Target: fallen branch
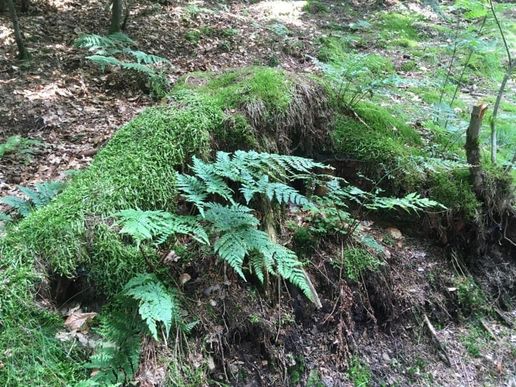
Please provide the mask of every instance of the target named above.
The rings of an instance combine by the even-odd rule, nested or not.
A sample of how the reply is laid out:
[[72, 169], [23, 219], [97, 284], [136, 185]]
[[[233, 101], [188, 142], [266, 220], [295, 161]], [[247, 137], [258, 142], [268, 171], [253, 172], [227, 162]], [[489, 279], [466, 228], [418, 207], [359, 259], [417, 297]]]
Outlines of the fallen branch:
[[448, 355], [446, 347], [446, 344], [440, 340], [435, 329], [425, 313], [424, 315], [423, 313], [424, 319], [424, 321], [431, 334], [433, 341], [444, 356], [445, 359], [448, 366], [451, 366], [451, 361]]

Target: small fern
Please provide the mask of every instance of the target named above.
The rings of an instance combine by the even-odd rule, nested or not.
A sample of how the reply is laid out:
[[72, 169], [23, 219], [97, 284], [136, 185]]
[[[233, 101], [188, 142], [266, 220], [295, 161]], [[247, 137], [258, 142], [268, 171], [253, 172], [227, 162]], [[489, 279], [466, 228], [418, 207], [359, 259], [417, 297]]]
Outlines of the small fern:
[[158, 323], [163, 324], [165, 338], [169, 338], [168, 337], [172, 324], [179, 320], [180, 314], [174, 295], [163, 286], [153, 274], [141, 274], [130, 280], [125, 286], [123, 290], [123, 294], [133, 298], [138, 304], [138, 311], [141, 318], [145, 323], [151, 334], [154, 339], [158, 341]]
[[114, 215], [120, 219], [119, 222], [122, 226], [120, 233], [129, 235], [134, 239], [138, 247], [144, 241], [156, 239], [156, 244], [163, 244], [171, 235], [178, 234], [189, 235], [200, 243], [209, 244], [208, 236], [203, 228], [197, 220], [193, 217], [175, 215], [162, 211], [146, 211], [129, 209], [118, 212]]
[[49, 181], [51, 182], [37, 183], [34, 189], [28, 188], [29, 187], [18, 186], [18, 189], [24, 194], [25, 198], [21, 198], [16, 196], [7, 196], [0, 198], [0, 202], [9, 206], [22, 217], [26, 217], [34, 210], [42, 207], [48, 204], [57, 194], [61, 192], [65, 185], [63, 182], [53, 181]]
[[158, 66], [162, 65], [171, 64], [166, 58], [150, 54], [144, 52], [133, 48], [137, 44], [123, 33], [116, 33], [108, 36], [92, 35], [85, 35], [76, 39], [74, 43], [76, 47], [86, 49], [94, 54], [85, 58], [100, 67], [102, 71], [111, 66], [144, 74], [148, 79], [154, 92], [159, 98], [168, 85], [167, 81], [158, 70]]
[[79, 386], [108, 386], [131, 385], [139, 365], [142, 336], [149, 333], [155, 340], [159, 339], [158, 329], [162, 327], [163, 337], [167, 338], [172, 327], [177, 326], [183, 333], [189, 333], [198, 322], [184, 323], [178, 300], [174, 292], [170, 290], [152, 274], [140, 274], [129, 281], [112, 304], [109, 312], [101, 315], [101, 324], [98, 332], [103, 339], [85, 367], [95, 370], [90, 379], [81, 382]]

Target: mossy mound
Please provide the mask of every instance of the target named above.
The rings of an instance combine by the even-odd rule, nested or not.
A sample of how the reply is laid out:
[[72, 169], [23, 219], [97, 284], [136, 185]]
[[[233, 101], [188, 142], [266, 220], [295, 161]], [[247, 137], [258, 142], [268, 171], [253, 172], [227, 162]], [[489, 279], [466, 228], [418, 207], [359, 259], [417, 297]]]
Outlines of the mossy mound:
[[[146, 270], [158, 260], [155, 252], [142, 252], [124, 241], [119, 235], [112, 219], [114, 212], [128, 208], [176, 210], [176, 171], [186, 167], [192, 155], [208, 157], [213, 150], [257, 149], [263, 151], [289, 153], [311, 156], [320, 152], [355, 158], [369, 165], [368, 171], [379, 171], [402, 177], [398, 183], [405, 190], [410, 190], [427, 179], [418, 169], [415, 159], [427, 157], [420, 134], [401, 118], [394, 116], [386, 109], [371, 103], [361, 102], [351, 111], [331, 102], [325, 89], [320, 82], [291, 75], [283, 71], [267, 68], [251, 68], [232, 71], [219, 75], [200, 73], [186, 76], [169, 95], [170, 104], [146, 110], [118, 131], [104, 149], [100, 151], [89, 168], [73, 177], [65, 191], [49, 204], [10, 229], [6, 237], [0, 240], [0, 348], [7, 348], [0, 355], [0, 364], [8, 365], [0, 374], [0, 385], [63, 385], [84, 378], [80, 355], [72, 349], [65, 349], [54, 337], [61, 324], [61, 318], [36, 304], [34, 295], [47, 291], [49, 276], [82, 277], [95, 288], [95, 292], [109, 299], [133, 276]], [[429, 193], [452, 203], [462, 203], [468, 188], [464, 179], [458, 180], [458, 189], [444, 192], [446, 176], [439, 175], [431, 185]]]
[[362, 102], [351, 112], [341, 115], [336, 118], [331, 136], [333, 143], [334, 151], [343, 156], [352, 160], [357, 160], [364, 164], [364, 172], [376, 179], [383, 179], [387, 175], [393, 183], [392, 187], [398, 190], [412, 190], [417, 182], [423, 178], [421, 174], [417, 169], [416, 158], [427, 155], [421, 148], [422, 140], [416, 130], [408, 125], [402, 120], [395, 117], [382, 107], [368, 103]]
[[[48, 296], [50, 277], [81, 277], [94, 288], [97, 295], [113, 296], [132, 277], [147, 270], [150, 261], [159, 259], [152, 253], [143, 255], [141, 251], [123, 241], [112, 222], [114, 212], [129, 208], [176, 210], [176, 171], [185, 167], [192, 155], [207, 156], [214, 145], [220, 148], [245, 147], [272, 150], [278, 147], [279, 137], [319, 118], [307, 113], [311, 98], [308, 83], [296, 84], [283, 72], [262, 67], [226, 73], [217, 77], [211, 75], [195, 87], [187, 79], [170, 94], [170, 105], [147, 109], [117, 132], [104, 149], [99, 152], [89, 168], [73, 177], [67, 188], [47, 206], [35, 212], [15, 226], [0, 241], [0, 291], [2, 295], [0, 306], [0, 347], [7, 349], [0, 354], [0, 365], [10, 364], [0, 373], [0, 385], [62, 385], [84, 378], [81, 361], [72, 349], [67, 350], [53, 337], [62, 323], [60, 317], [36, 305], [34, 295]], [[269, 135], [279, 124], [279, 117], [292, 117], [284, 126], [286, 131]], [[322, 88], [313, 82], [314, 89], [322, 96]]]
[[209, 150], [210, 130], [222, 124], [222, 112], [212, 105], [195, 105], [179, 108], [150, 108], [120, 129], [106, 147], [98, 154], [90, 168], [76, 176], [65, 191], [49, 205], [35, 212], [13, 229], [0, 242], [0, 289], [2, 296], [0, 307], [0, 346], [5, 349], [0, 358], [2, 364], [13, 364], [4, 372], [0, 372], [0, 385], [26, 385], [34, 381], [38, 385], [64, 385], [74, 380], [74, 375], [81, 361], [68, 354], [54, 337], [61, 319], [33, 304], [35, 295], [47, 288], [45, 277], [49, 274], [73, 277], [81, 270], [99, 294], [115, 294], [135, 273], [146, 271], [146, 262], [139, 251], [123, 243], [110, 225], [110, 216], [117, 210], [128, 208], [175, 208], [175, 169], [181, 167], [192, 154], [206, 154]]
[[170, 97], [182, 103], [189, 103], [193, 101], [215, 105], [226, 113], [225, 124], [211, 132], [215, 148], [224, 150], [251, 149], [289, 153], [296, 149], [298, 153], [309, 155], [327, 139], [327, 124], [329, 120], [328, 98], [324, 87], [317, 80], [293, 75], [278, 69], [259, 67], [254, 67], [229, 71], [221, 75], [210, 73], [192, 73], [177, 84]]

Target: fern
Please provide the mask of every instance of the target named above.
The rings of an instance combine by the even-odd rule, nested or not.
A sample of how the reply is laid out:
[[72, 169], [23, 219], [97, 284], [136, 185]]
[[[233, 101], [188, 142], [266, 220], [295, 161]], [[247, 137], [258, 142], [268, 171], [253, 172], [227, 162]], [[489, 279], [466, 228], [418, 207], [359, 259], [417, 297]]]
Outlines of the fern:
[[237, 229], [241, 227], [255, 227], [259, 225], [258, 219], [252, 214], [252, 210], [245, 206], [238, 204], [227, 206], [222, 205], [218, 203], [209, 203], [205, 205], [208, 209], [203, 217], [212, 224], [216, 231], [224, 232]]
[[195, 218], [184, 216], [178, 216], [162, 211], [146, 211], [129, 209], [118, 212], [114, 215], [120, 219], [119, 222], [122, 226], [120, 233], [129, 235], [135, 240], [138, 248], [142, 242], [155, 239], [157, 244], [163, 244], [171, 235], [178, 234], [189, 235], [200, 243], [209, 244], [208, 236], [203, 228]]
[[116, 33], [108, 36], [97, 35], [95, 34], [84, 35], [80, 37], [75, 40], [74, 45], [79, 48], [84, 48], [88, 49], [92, 51], [96, 51], [100, 49], [109, 49], [117, 47], [121, 47], [131, 45], [135, 45], [135, 42], [126, 35], [122, 33]]
[[24, 194], [25, 198], [21, 198], [16, 196], [6, 196], [0, 199], [0, 202], [9, 206], [21, 216], [26, 217], [35, 209], [41, 208], [49, 203], [57, 194], [61, 192], [65, 185], [63, 182], [51, 181], [50, 182], [38, 183], [36, 184], [34, 189], [28, 188], [29, 187], [18, 186], [18, 189]]
[[104, 71], [106, 67], [112, 66], [127, 70], [135, 71], [146, 75], [150, 82], [151, 87], [158, 96], [165, 90], [168, 84], [166, 78], [160, 75], [157, 70], [157, 66], [171, 63], [166, 58], [155, 55], [149, 54], [139, 50], [133, 49], [136, 43], [124, 34], [120, 33], [116, 33], [108, 36], [92, 35], [85, 35], [76, 39], [74, 43], [76, 47], [87, 49], [94, 54], [85, 58], [97, 65]]
[[372, 203], [366, 205], [367, 208], [375, 210], [382, 209], [394, 209], [398, 208], [404, 210], [408, 212], [412, 211], [417, 212], [427, 208], [437, 208], [446, 209], [446, 207], [439, 203], [433, 200], [426, 198], [421, 197], [418, 193], [411, 193], [402, 198], [380, 197], [374, 197]]
[[121, 293], [112, 303], [110, 313], [102, 314], [100, 327], [98, 331], [102, 339], [86, 366], [96, 371], [90, 379], [80, 382], [80, 386], [109, 386], [130, 385], [138, 368], [141, 346], [142, 335], [149, 333], [157, 341], [159, 337], [158, 332], [159, 327], [163, 327], [163, 336], [167, 338], [171, 329], [174, 325], [187, 334], [197, 325], [196, 321], [184, 323], [179, 303], [175, 294], [166, 287], [152, 274], [140, 274], [129, 281], [124, 287]]
[[137, 301], [138, 305], [138, 311], [141, 318], [145, 323], [151, 334], [154, 339], [158, 341], [158, 333], [157, 328], [159, 323], [163, 324], [164, 330], [164, 335], [167, 339], [171, 328], [180, 315], [177, 303], [173, 294], [164, 287], [153, 274], [141, 274], [130, 280], [124, 287], [123, 293]]

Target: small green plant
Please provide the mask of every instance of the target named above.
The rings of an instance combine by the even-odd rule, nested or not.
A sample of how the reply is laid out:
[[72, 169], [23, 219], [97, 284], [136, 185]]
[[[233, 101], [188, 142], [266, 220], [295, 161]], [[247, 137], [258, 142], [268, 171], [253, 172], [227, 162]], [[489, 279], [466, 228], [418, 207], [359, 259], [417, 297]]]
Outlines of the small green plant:
[[418, 357], [415, 360], [409, 368], [407, 368], [407, 372], [410, 378], [413, 380], [417, 379], [419, 377], [425, 372], [426, 364], [424, 360]]
[[302, 379], [305, 371], [306, 361], [305, 359], [302, 355], [292, 356], [292, 360], [294, 364], [288, 368], [288, 372], [290, 377], [290, 384], [293, 385], [297, 385], [302, 382]]
[[259, 315], [255, 314], [251, 314], [249, 317], [249, 319], [250, 323], [255, 325], [260, 323], [261, 321], [261, 317]]
[[482, 290], [476, 282], [470, 277], [461, 277], [456, 278], [456, 283], [458, 299], [462, 311], [466, 316], [473, 315], [481, 314], [485, 310], [486, 304], [486, 299], [485, 295]]
[[341, 263], [344, 267], [346, 277], [352, 281], [356, 282], [360, 280], [366, 271], [377, 271], [379, 267], [384, 263], [363, 248], [353, 247], [344, 251], [343, 258]]
[[103, 316], [100, 327], [99, 332], [103, 340], [97, 347], [96, 352], [91, 357], [87, 367], [96, 371], [90, 379], [82, 382], [82, 386], [128, 385], [132, 380], [138, 368], [142, 337], [149, 333], [156, 341], [161, 337], [166, 341], [172, 326], [176, 326], [187, 333], [195, 326], [196, 322], [185, 324], [182, 320], [182, 315], [177, 297], [173, 291], [169, 289], [152, 274], [140, 274], [129, 281], [111, 306], [111, 310]]
[[326, 384], [322, 382], [321, 377], [317, 369], [311, 369], [306, 384], [307, 387], [324, 387]]
[[468, 330], [467, 334], [462, 337], [461, 340], [462, 343], [469, 354], [474, 357], [480, 357], [481, 351], [486, 344], [487, 337], [485, 332], [477, 325], [472, 325]]
[[61, 192], [65, 185], [63, 182], [55, 181], [49, 181], [51, 182], [37, 183], [34, 189], [28, 188], [29, 187], [18, 186], [18, 189], [24, 194], [25, 198], [21, 198], [16, 196], [6, 196], [0, 199], [0, 202], [9, 206], [22, 217], [26, 217], [34, 210], [42, 207], [46, 205], [60, 192]]
[[[268, 233], [259, 229], [260, 221], [249, 206], [253, 204], [268, 218], [271, 206], [292, 204], [300, 206], [309, 206], [309, 200], [288, 184], [295, 179], [306, 179], [311, 176], [311, 170], [323, 165], [300, 157], [264, 153], [237, 151], [232, 155], [225, 152], [218, 152], [214, 163], [207, 163], [195, 157], [193, 159], [192, 174], [178, 174], [177, 183], [184, 199], [195, 206], [199, 214], [195, 217], [186, 217], [157, 211], [149, 212], [137, 210], [128, 210], [117, 213], [123, 226], [120, 232], [130, 234], [138, 244], [145, 240], [157, 239], [158, 243], [166, 241], [168, 237], [177, 233], [189, 234], [202, 243], [209, 244], [211, 238], [214, 252], [245, 280], [244, 269], [247, 257], [249, 270], [255, 274], [262, 283], [265, 279], [265, 272], [279, 275], [300, 288], [308, 298], [317, 303], [318, 299], [314, 289], [295, 253], [289, 249], [273, 241]], [[235, 184], [241, 185], [237, 192], [231, 186]]]
[[146, 53], [142, 51], [135, 49], [136, 43], [123, 33], [116, 33], [108, 36], [94, 35], [84, 35], [76, 39], [74, 43], [76, 47], [87, 49], [94, 54], [86, 57], [86, 59], [99, 66], [103, 72], [106, 67], [113, 66], [129, 71], [135, 71], [144, 75], [149, 79], [150, 89], [157, 97], [162, 97], [168, 87], [168, 82], [159, 68], [170, 63], [166, 58]]
[[329, 11], [328, 7], [325, 4], [318, 0], [308, 0], [302, 9], [305, 12], [312, 14], [324, 13], [328, 13]]
[[0, 159], [6, 155], [15, 153], [24, 156], [30, 156], [32, 150], [35, 145], [39, 145], [41, 142], [35, 140], [29, 139], [18, 135], [7, 137], [6, 142], [0, 143]]
[[349, 362], [348, 369], [347, 373], [352, 382], [355, 387], [366, 387], [370, 385], [372, 379], [372, 375], [370, 370], [368, 366], [361, 361], [357, 356], [353, 356]]

